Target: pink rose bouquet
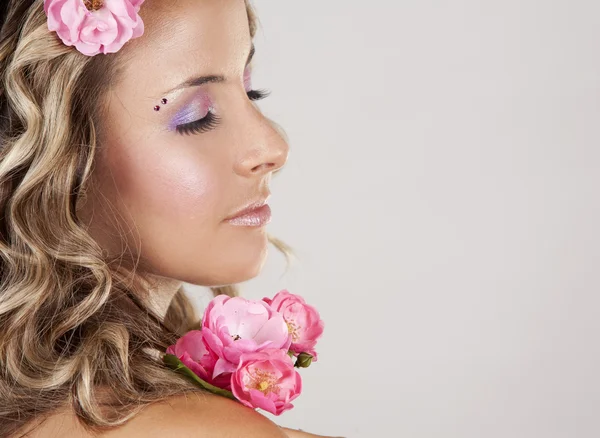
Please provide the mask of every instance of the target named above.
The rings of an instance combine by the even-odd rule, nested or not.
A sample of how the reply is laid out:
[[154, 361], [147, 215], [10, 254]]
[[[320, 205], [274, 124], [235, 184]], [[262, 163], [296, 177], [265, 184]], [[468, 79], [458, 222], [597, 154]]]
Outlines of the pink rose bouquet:
[[282, 289], [272, 300], [265, 297], [262, 301], [249, 300], [239, 297], [217, 296], [208, 305], [203, 316], [200, 330], [191, 330], [168, 348], [163, 360], [168, 366], [192, 379], [198, 385], [214, 393], [228, 397], [252, 408], [260, 408], [277, 416], [294, 406], [290, 403], [301, 394], [302, 381], [296, 368], [308, 367], [318, 357], [314, 346], [323, 332], [324, 324], [315, 308], [307, 304], [303, 298]]

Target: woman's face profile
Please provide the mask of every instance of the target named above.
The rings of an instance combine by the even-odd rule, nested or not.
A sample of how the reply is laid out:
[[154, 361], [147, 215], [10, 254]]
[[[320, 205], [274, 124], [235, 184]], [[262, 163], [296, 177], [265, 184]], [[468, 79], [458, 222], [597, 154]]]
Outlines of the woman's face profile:
[[130, 253], [141, 261], [153, 274], [208, 286], [236, 283], [254, 277], [260, 271], [267, 253], [267, 234], [264, 226], [237, 225], [225, 220], [253, 201], [261, 201], [268, 197], [271, 174], [285, 164], [289, 146], [252, 101], [250, 70], [247, 65], [253, 47], [245, 3], [241, 0], [146, 0], [140, 13], [146, 24], [145, 34], [124, 48], [126, 58], [117, 80], [108, 93], [108, 109], [106, 119], [102, 120], [102, 136], [92, 180], [93, 187], [82, 213], [89, 220], [91, 233], [111, 254]]

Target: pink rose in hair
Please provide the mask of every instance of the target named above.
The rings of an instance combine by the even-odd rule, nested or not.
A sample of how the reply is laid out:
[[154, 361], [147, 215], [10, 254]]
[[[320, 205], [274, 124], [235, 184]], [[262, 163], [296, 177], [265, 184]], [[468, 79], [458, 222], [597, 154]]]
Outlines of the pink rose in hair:
[[214, 378], [221, 374], [234, 372], [239, 364], [240, 358], [243, 353], [255, 352], [270, 348], [281, 349], [285, 354], [290, 346], [291, 338], [286, 324], [282, 316], [270, 308], [265, 302], [248, 300], [240, 297], [230, 297], [223, 295], [219, 295], [210, 302], [205, 311], [202, 320], [202, 331], [205, 343], [210, 351], [218, 357], [213, 374]]
[[183, 364], [203, 380], [218, 387], [225, 389], [230, 390], [230, 378], [231, 374], [222, 374], [213, 380], [213, 371], [218, 358], [216, 355], [207, 349], [203, 339], [203, 333], [199, 330], [191, 330], [177, 340], [176, 344], [168, 347], [165, 353], [177, 356]]
[[290, 402], [300, 395], [302, 388], [302, 383], [300, 375], [294, 368], [292, 360], [282, 349], [268, 349], [259, 352], [247, 353], [241, 355], [239, 364], [231, 379], [232, 391], [235, 396], [240, 402], [249, 407], [262, 409], [278, 416], [283, 412], [294, 407]]
[[263, 298], [263, 301], [270, 305], [272, 309], [282, 314], [285, 321], [288, 326], [292, 339], [290, 349], [296, 356], [300, 353], [307, 353], [313, 356], [313, 361], [317, 361], [317, 354], [314, 348], [318, 338], [322, 335], [324, 328], [324, 324], [318, 312], [313, 306], [306, 304], [305, 300], [301, 297], [290, 293], [286, 290], [282, 290], [276, 294], [272, 300], [268, 298]]
[[128, 40], [141, 36], [144, 31], [144, 24], [138, 13], [143, 0], [44, 0], [44, 9], [48, 18], [48, 29], [56, 32], [63, 43], [69, 46], [75, 46], [77, 50], [86, 55], [91, 56], [101, 53], [105, 54], [117, 52]]

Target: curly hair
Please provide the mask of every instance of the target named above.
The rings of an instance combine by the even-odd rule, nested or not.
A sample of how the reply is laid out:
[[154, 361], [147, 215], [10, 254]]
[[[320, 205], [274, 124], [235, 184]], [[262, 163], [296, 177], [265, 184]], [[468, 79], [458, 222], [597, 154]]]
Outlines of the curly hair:
[[[186, 331], [197, 326], [198, 318], [182, 288], [177, 292], [164, 319], [149, 309], [141, 298], [151, 285], [135, 267], [123, 263], [122, 257], [108, 258], [77, 217], [78, 208], [84, 200], [97, 148], [101, 142], [105, 92], [116, 79], [123, 58], [118, 55], [88, 57], [63, 44], [48, 30], [42, 0], [8, 0], [0, 6], [0, 188], [0, 438], [15, 436], [59, 409], [70, 407], [88, 432], [93, 433], [124, 424], [146, 405], [174, 395], [201, 390], [163, 365], [160, 354]], [[250, 4], [246, 1], [251, 37], [256, 34], [257, 20]], [[269, 234], [269, 241], [289, 259], [291, 248]], [[211, 288], [214, 294], [238, 295], [236, 285]]]

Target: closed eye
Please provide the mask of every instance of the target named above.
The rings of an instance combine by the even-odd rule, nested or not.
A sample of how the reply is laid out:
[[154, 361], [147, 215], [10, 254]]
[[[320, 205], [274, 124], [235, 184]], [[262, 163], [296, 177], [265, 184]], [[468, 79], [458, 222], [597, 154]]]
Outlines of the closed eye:
[[[177, 126], [175, 131], [180, 134], [185, 135], [198, 134], [206, 132], [217, 127], [220, 121], [220, 117], [211, 111], [209, 110], [206, 116], [195, 121]], [[270, 95], [270, 91], [262, 89], [258, 90], [251, 90], [247, 91], [248, 98], [252, 101], [257, 101], [265, 98]]]

